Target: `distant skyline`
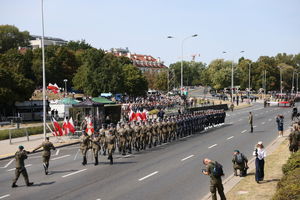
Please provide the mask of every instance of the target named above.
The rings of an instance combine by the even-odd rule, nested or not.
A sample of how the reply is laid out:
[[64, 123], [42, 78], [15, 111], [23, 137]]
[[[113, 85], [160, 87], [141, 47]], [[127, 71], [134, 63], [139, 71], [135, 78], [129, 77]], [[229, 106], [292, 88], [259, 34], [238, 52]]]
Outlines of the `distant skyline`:
[[[188, 39], [184, 44], [184, 60], [191, 60], [193, 54], [197, 54], [196, 61], [201, 61], [209, 64], [213, 59], [222, 58], [236, 61], [241, 56], [255, 60], [260, 56], [274, 56], [278, 53], [300, 54], [300, 0], [242, 0], [213, 0], [209, 1], [201, 0], [155, 0], [149, 1], [139, 0], [115, 1], [93, 0], [44, 0], [45, 30], [45, 36], [57, 37], [67, 40], [84, 40], [96, 48], [107, 50], [114, 48], [124, 48], [128, 47], [131, 52], [150, 55], [161, 58], [168, 65], [181, 59], [181, 42], [183, 38], [197, 33], [199, 37]], [[27, 30], [33, 35], [41, 35], [41, 0], [0, 0], [0, 25], [7, 24], [14, 25], [22, 31]], [[167, 39], [169, 35], [175, 38]], [[240, 55], [241, 50], [246, 51]], [[224, 50], [227, 54], [221, 54]]]

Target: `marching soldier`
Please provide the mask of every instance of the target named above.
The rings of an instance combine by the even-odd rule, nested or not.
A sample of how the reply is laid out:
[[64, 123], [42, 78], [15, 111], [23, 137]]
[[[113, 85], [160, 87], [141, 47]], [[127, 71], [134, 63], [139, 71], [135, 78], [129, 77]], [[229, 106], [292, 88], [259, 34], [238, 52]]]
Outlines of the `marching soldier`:
[[165, 143], [167, 142], [168, 131], [167, 128], [167, 119], [165, 119], [162, 123], [162, 142]]
[[147, 121], [146, 128], [146, 144], [148, 144], [148, 147], [151, 148], [152, 148], [152, 140], [153, 142], [152, 133], [153, 131], [152, 130], [153, 128], [152, 123], [150, 120], [148, 123]]
[[152, 126], [152, 137], [153, 139], [152, 140], [154, 147], [158, 144], [159, 141], [157, 140], [159, 139], [158, 136], [158, 126], [156, 121], [154, 119]]
[[95, 164], [95, 166], [98, 165], [99, 161], [98, 160], [99, 151], [101, 150], [101, 146], [100, 142], [101, 138], [99, 132], [94, 132], [91, 139], [92, 144], [92, 148], [95, 160], [94, 166]]
[[125, 129], [125, 125], [123, 124], [121, 124], [121, 126], [118, 131], [119, 139], [120, 153], [122, 153], [122, 155], [126, 155], [126, 146], [127, 134], [127, 130]]
[[116, 137], [113, 133], [113, 131], [114, 130], [110, 129], [107, 131], [106, 138], [108, 153], [108, 158], [110, 161], [111, 166], [113, 163], [113, 153], [115, 149]]
[[13, 180], [12, 187], [18, 187], [18, 185], [16, 185], [16, 183], [21, 173], [23, 175], [25, 182], [27, 186], [32, 186], [33, 184], [33, 182], [29, 182], [28, 174], [26, 169], [25, 166], [24, 160], [27, 159], [27, 151], [25, 151], [23, 145], [22, 147], [20, 144], [19, 149], [15, 154], [16, 166], [15, 175], [15, 179]]
[[146, 150], [146, 143], [147, 129], [145, 123], [146, 122], [142, 122], [141, 126], [140, 135], [140, 145], [141, 149]]
[[86, 165], [87, 164], [87, 160], [86, 155], [90, 147], [90, 137], [84, 130], [83, 133], [80, 137], [80, 149], [83, 156], [83, 160], [82, 165]]
[[136, 122], [134, 126], [134, 141], [133, 139], [134, 143], [134, 146], [136, 151], [139, 151], [140, 149], [140, 142], [141, 126], [140, 127], [139, 122]]
[[32, 151], [32, 152], [36, 152], [35, 151], [41, 148], [43, 148], [42, 159], [43, 157], [43, 164], [44, 170], [46, 175], [48, 175], [49, 160], [50, 160], [51, 154], [51, 149], [54, 150], [55, 150], [55, 148], [52, 142], [49, 141], [49, 137], [46, 137], [46, 141], [45, 141], [39, 146]]
[[106, 144], [106, 137], [107, 125], [105, 124], [103, 124], [102, 127], [99, 132], [100, 134], [100, 145], [103, 152], [104, 157], [106, 154], [107, 145]]
[[132, 152], [132, 143], [134, 131], [131, 126], [129, 122], [125, 127], [127, 134], [127, 143], [128, 153], [131, 154]]

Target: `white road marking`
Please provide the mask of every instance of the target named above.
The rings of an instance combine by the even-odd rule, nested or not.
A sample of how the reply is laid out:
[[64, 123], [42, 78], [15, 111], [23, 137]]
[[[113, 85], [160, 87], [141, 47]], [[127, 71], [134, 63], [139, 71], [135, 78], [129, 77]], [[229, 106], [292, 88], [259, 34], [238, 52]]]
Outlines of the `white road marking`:
[[88, 169], [84, 169], [74, 172], [71, 173], [63, 176], [61, 177], [63, 178], [73, 175], [74, 175], [81, 172], [85, 171]]
[[129, 154], [121, 157], [126, 158], [132, 156], [132, 154]]
[[229, 140], [233, 138], [235, 136], [230, 136], [232, 137], [228, 137], [227, 140]]
[[242, 119], [237, 120], [240, 121], [242, 121]]
[[81, 149], [78, 149], [74, 157], [74, 160], [76, 160], [78, 154], [80, 150]]
[[61, 149], [57, 149], [55, 156], [56, 155], [57, 156], [59, 154], [60, 150]]
[[240, 133], [244, 133], [248, 130], [244, 130]]
[[3, 167], [0, 168], [7, 168], [14, 160], [15, 159], [12, 159]]
[[213, 145], [207, 148], [209, 148], [209, 149], [214, 147], [218, 145], [216, 144]]
[[158, 173], [158, 171], [156, 171], [142, 178], [141, 178], [137, 180], [141, 181], [150, 177]]
[[10, 196], [10, 194], [8, 194], [1, 196], [0, 199], [3, 199]]
[[268, 121], [271, 121], [273, 119], [268, 119]]
[[253, 128], [256, 128], [258, 126], [253, 126]]
[[182, 159], [180, 160], [183, 161], [184, 161], [188, 159], [193, 157], [195, 155], [191, 155], [186, 157]]
[[61, 159], [67, 157], [71, 155], [65, 155], [63, 156], [62, 156], [51, 159], [52, 161], [55, 160]]
[[[33, 165], [32, 164], [29, 164], [25, 165], [25, 167], [29, 167]], [[6, 171], [10, 172], [8, 171], [13, 171], [17, 168], [13, 168]]]
[[265, 124], [265, 122], [262, 122], [262, 124]]

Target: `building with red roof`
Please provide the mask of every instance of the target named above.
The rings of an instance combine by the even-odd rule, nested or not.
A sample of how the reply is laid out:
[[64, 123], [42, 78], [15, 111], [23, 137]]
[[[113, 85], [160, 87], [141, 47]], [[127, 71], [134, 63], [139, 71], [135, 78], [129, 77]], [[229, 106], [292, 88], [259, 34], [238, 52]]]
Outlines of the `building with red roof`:
[[149, 55], [140, 54], [132, 53], [127, 49], [129, 48], [122, 49], [124, 48], [113, 48], [109, 51], [107, 52], [112, 53], [116, 56], [122, 56], [127, 57], [132, 61], [133, 65], [139, 68], [143, 73], [146, 72], [159, 72], [166, 69], [168, 68], [163, 64], [165, 63], [161, 61], [160, 58], [154, 58], [153, 56]]

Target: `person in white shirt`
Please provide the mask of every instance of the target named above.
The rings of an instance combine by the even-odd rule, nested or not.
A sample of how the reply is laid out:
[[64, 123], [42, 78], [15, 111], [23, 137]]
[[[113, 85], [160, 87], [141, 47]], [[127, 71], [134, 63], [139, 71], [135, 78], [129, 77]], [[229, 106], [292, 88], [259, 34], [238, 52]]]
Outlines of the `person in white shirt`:
[[255, 151], [254, 149], [253, 155], [256, 156], [255, 164], [256, 168], [255, 177], [256, 182], [259, 183], [259, 181], [263, 181], [264, 177], [264, 159], [266, 156], [266, 150], [264, 148], [262, 141], [259, 141], [256, 146]]

